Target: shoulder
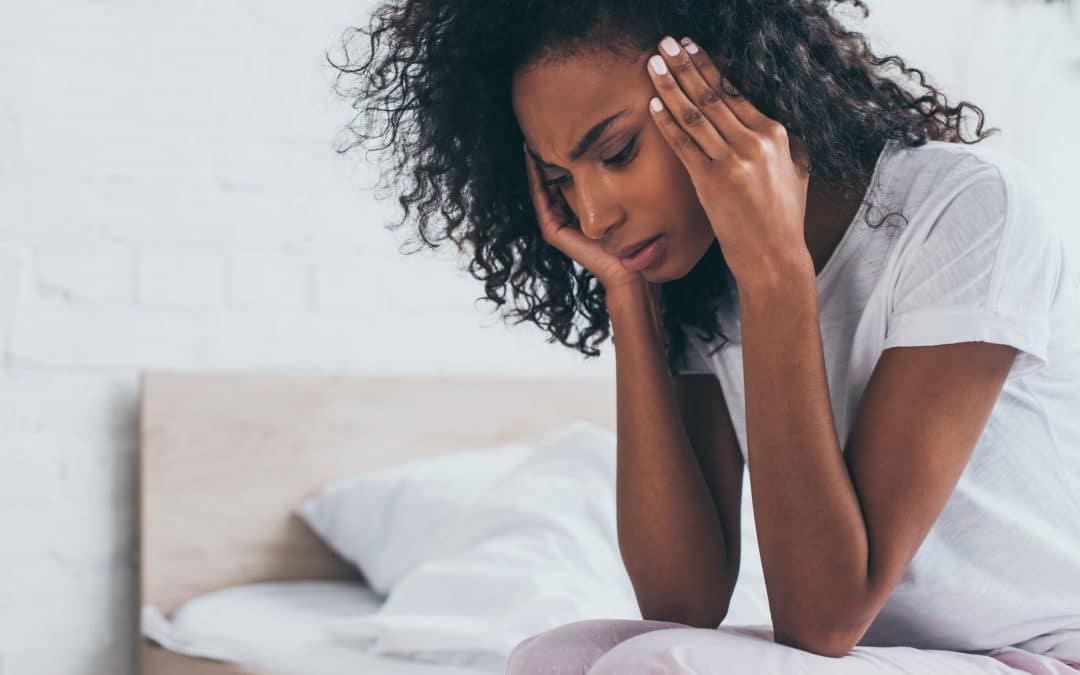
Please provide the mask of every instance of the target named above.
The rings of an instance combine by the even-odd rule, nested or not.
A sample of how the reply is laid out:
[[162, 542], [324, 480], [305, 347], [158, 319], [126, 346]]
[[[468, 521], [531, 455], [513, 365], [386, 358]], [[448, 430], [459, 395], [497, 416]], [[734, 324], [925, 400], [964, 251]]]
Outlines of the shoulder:
[[929, 141], [920, 146], [904, 146], [895, 142], [889, 164], [889, 176], [894, 182], [905, 183], [921, 188], [923, 193], [939, 193], [970, 185], [992, 185], [999, 187], [1003, 205], [1005, 196], [1018, 201], [1040, 196], [1042, 188], [1033, 171], [1025, 162], [1002, 149], [982, 143], [973, 145], [940, 141]]
[[[968, 300], [998, 307], [1021, 307], [1025, 295], [1031, 300], [1056, 297], [1065, 264], [1066, 251], [1061, 231], [1049, 216], [1042, 188], [1030, 167], [1014, 156], [992, 147], [929, 141], [925, 146], [898, 148], [895, 158], [896, 175], [908, 177], [893, 184], [903, 198], [892, 204], [903, 216], [905, 229], [892, 250], [898, 282], [896, 292], [907, 297], [908, 304], [928, 303], [933, 292], [957, 302]], [[960, 298], [965, 287], [973, 297]]]
[[[985, 232], [997, 225], [1004, 239], [1010, 239], [1018, 232], [1050, 245], [1061, 236], [1045, 208], [1046, 197], [1042, 186], [1029, 166], [1018, 158], [1004, 151], [983, 143], [973, 145], [933, 141], [920, 146], [895, 146], [888, 168], [889, 190], [899, 210], [916, 230], [921, 230], [925, 238], [967, 225], [974, 230]], [[948, 223], [957, 223], [951, 229]]]

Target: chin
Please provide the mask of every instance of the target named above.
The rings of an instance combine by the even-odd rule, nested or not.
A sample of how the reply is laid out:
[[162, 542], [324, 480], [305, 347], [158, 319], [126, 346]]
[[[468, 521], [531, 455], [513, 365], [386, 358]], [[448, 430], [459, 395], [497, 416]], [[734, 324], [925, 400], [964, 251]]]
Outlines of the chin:
[[679, 279], [685, 276], [693, 269], [693, 265], [687, 266], [684, 261], [677, 257], [673, 256], [667, 256], [657, 266], [641, 271], [642, 276], [648, 281], [655, 284], [660, 284]]
[[662, 266], [655, 269], [647, 270], [640, 273], [648, 282], [659, 285], [668, 282], [684, 277], [686, 273], [674, 275], [666, 271], [666, 266]]

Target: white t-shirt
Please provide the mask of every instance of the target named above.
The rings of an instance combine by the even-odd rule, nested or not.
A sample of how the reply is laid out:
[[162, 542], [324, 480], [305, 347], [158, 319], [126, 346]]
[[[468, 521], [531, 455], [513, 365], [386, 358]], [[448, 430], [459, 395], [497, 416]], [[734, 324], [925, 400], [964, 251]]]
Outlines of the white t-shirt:
[[[882, 350], [887, 348], [981, 341], [1012, 345], [1019, 350], [1000, 397], [953, 494], [860, 644], [978, 652], [1009, 645], [1080, 663], [1080, 280], [1074, 260], [1041, 206], [1040, 189], [1029, 167], [997, 149], [933, 141], [914, 149], [890, 140], [877, 161], [870, 194], [817, 278], [822, 341], [835, 425], [843, 448], [864, 390]], [[737, 293], [733, 310], [721, 312], [720, 326], [731, 342], [711, 355], [706, 353], [721, 340], [706, 345], [688, 330], [689, 367], [678, 371], [714, 373], [719, 379], [746, 460], [745, 409]]]

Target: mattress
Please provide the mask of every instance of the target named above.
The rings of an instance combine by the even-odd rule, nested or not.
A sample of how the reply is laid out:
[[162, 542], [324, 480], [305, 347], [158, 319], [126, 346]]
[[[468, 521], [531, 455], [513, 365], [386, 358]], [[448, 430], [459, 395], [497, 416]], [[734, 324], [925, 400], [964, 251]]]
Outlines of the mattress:
[[321, 628], [323, 620], [366, 614], [376, 611], [384, 599], [361, 581], [306, 580], [265, 582], [231, 587], [193, 598], [168, 618], [151, 605], [142, 607], [141, 628], [143, 635], [169, 650], [189, 655], [240, 664], [270, 675], [338, 675], [345, 673], [392, 675], [473, 675], [504, 672], [505, 660], [491, 655], [452, 653], [437, 656], [439, 663], [408, 655], [372, 654], [361, 645], [340, 643]]

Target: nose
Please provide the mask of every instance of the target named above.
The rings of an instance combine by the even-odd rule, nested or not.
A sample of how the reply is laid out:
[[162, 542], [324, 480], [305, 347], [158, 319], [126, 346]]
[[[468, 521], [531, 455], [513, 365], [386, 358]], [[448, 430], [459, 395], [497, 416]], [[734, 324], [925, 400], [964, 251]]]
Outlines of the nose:
[[603, 239], [607, 234], [620, 220], [621, 209], [609, 186], [601, 180], [580, 179], [576, 183], [576, 190], [572, 197], [576, 203], [571, 205], [578, 219], [583, 234], [592, 239]]

